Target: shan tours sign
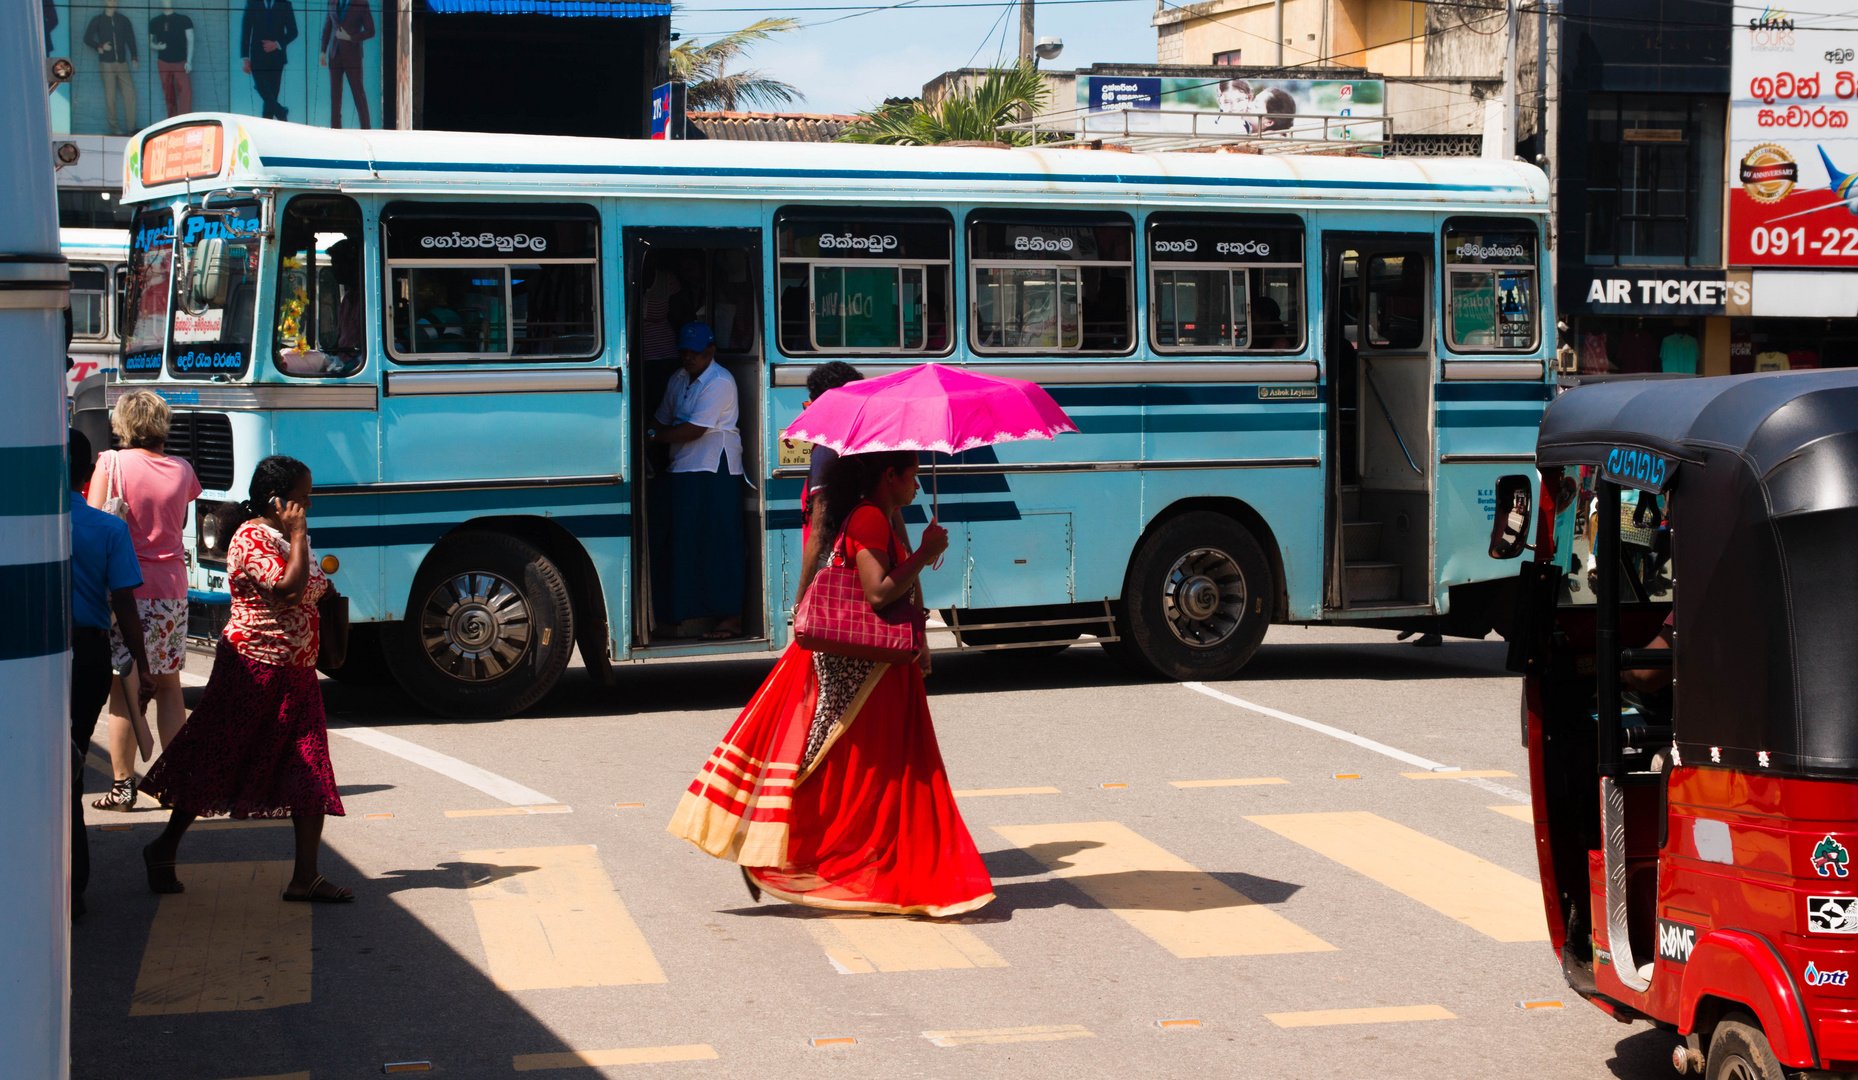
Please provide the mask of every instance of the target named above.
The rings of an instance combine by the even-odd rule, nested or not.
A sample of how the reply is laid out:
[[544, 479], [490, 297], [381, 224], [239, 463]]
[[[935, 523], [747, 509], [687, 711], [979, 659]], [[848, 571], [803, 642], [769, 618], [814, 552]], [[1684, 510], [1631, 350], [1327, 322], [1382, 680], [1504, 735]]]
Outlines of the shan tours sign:
[[1858, 18], [1848, 0], [1794, 0], [1786, 7], [1736, 8], [1739, 19], [1733, 27], [1729, 189], [1729, 265], [1743, 266], [1858, 267], [1858, 124]]

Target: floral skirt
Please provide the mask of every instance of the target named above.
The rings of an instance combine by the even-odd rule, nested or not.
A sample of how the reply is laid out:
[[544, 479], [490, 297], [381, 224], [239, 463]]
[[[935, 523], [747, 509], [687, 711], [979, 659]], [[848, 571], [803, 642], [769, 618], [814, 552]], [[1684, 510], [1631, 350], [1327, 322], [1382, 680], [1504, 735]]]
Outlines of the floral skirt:
[[208, 685], [182, 730], [149, 771], [143, 787], [177, 809], [201, 816], [228, 815], [243, 819], [345, 814], [330, 764], [322, 696], [314, 668], [277, 666], [246, 658], [222, 638]]

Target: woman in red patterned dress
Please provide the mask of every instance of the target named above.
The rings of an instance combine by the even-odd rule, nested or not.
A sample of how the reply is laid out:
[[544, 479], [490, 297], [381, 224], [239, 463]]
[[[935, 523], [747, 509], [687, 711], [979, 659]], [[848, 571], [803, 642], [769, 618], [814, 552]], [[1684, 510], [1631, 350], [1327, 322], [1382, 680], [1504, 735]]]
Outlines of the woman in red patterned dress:
[[[792, 644], [686, 792], [668, 829], [713, 855], [740, 863], [752, 896], [762, 893], [793, 903], [836, 910], [950, 916], [978, 909], [993, 899], [990, 879], [955, 803], [933, 730], [920, 663], [891, 664], [808, 651]], [[947, 532], [931, 522], [916, 552], [893, 529], [891, 516], [918, 493], [914, 452], [847, 455], [835, 461], [826, 479], [823, 516], [815, 525], [857, 569], [866, 600], [879, 610], [912, 593], [918, 576], [947, 548]]]
[[326, 881], [316, 869], [324, 816], [344, 814], [330, 764], [322, 699], [315, 668], [318, 651], [317, 600], [329, 589], [327, 580], [311, 558], [306, 526], [312, 480], [309, 468], [297, 459], [272, 455], [254, 470], [247, 507], [255, 516], [239, 527], [229, 543], [227, 578], [232, 597], [231, 616], [219, 642], [211, 677], [187, 725], [150, 771], [143, 788], [164, 797], [173, 810], [167, 829], [143, 850], [150, 888], [157, 893], [182, 892], [174, 866], [182, 836], [197, 817], [228, 814], [237, 819], [291, 817], [297, 850], [293, 875], [282, 896], [287, 901], [352, 902], [354, 893]]

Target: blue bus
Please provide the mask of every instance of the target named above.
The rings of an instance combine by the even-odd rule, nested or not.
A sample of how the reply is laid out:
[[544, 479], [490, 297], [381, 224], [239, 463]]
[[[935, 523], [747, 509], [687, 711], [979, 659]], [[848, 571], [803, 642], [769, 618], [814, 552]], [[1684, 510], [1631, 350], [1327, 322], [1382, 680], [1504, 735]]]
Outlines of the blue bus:
[[[940, 506], [952, 550], [924, 585], [956, 649], [1058, 649], [1088, 634], [1131, 663], [1168, 679], [1225, 678], [1245, 665], [1271, 622], [1342, 623], [1482, 636], [1501, 620], [1502, 570], [1485, 555], [1498, 475], [1526, 470], [1552, 384], [1545, 177], [1514, 162], [1066, 150], [653, 142], [426, 132], [351, 132], [205, 113], [172, 119], [131, 142], [125, 198], [135, 208], [120, 378], [110, 392], [151, 386], [186, 417], [204, 495], [191, 538], [197, 618], [225, 603], [225, 547], [252, 465], [273, 451], [303, 458], [316, 476], [311, 542], [350, 601], [357, 630], [340, 679], [394, 678], [427, 707], [450, 716], [509, 716], [546, 695], [576, 648], [594, 678], [610, 681], [617, 663], [771, 652], [785, 647], [801, 552], [801, 496], [807, 449], [777, 438], [806, 402], [805, 377], [818, 363], [845, 359], [871, 376], [934, 360], [1038, 381], [1074, 416], [1081, 434], [978, 450], [938, 463]], [[673, 362], [669, 327], [703, 319], [739, 392], [747, 569], [742, 637], [712, 642], [650, 617], [653, 464], [642, 439]]]

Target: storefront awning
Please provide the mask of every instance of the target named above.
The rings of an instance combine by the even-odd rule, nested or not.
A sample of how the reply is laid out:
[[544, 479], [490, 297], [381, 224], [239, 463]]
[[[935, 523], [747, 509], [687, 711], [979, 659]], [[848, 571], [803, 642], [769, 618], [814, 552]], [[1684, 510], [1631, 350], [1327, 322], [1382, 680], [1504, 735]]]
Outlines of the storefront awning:
[[427, 0], [427, 9], [436, 14], [542, 15], [566, 17], [644, 18], [671, 15], [672, 4], [628, 2], [621, 0]]

